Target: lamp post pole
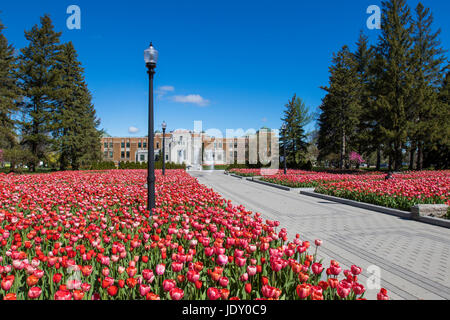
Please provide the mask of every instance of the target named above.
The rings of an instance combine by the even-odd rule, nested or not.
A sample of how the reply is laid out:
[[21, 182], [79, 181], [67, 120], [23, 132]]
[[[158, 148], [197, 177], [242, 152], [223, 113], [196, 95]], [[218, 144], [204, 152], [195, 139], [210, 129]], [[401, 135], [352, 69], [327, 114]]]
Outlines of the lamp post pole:
[[284, 168], [284, 172], [285, 176], [287, 172], [286, 159], [286, 125], [284, 122], [282, 126], [283, 134], [283, 138], [284, 136], [283, 143], [283, 152]]
[[156, 63], [157, 58], [158, 54], [150, 42], [150, 47], [144, 51], [144, 57], [148, 71], [149, 79], [149, 98], [148, 105], [149, 103], [148, 124], [148, 166], [147, 170], [148, 172], [147, 183], [148, 189], [147, 208], [150, 215], [152, 215], [152, 211], [155, 207], [155, 185], [154, 162], [154, 123], [153, 100], [153, 78], [155, 73]]
[[163, 164], [162, 169], [162, 174], [165, 175], [165, 135], [166, 125], [165, 120], [162, 125], [163, 134], [162, 149]]

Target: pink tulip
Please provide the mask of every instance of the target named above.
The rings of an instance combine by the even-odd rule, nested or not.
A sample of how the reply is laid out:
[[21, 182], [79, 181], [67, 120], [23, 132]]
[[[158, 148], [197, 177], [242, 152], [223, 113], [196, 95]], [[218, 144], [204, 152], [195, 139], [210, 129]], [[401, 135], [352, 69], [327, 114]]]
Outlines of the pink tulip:
[[174, 288], [176, 287], [176, 283], [175, 280], [171, 279], [167, 279], [163, 281], [163, 289], [165, 292], [169, 292]]
[[155, 277], [153, 271], [149, 269], [145, 269], [142, 271], [142, 275], [145, 280], [149, 283], [152, 283]]
[[180, 300], [182, 299], [184, 295], [184, 291], [182, 289], [178, 288], [173, 288], [170, 292], [171, 299], [174, 300]]
[[363, 270], [359, 267], [355, 265], [352, 265], [351, 267], [351, 271], [354, 276], [355, 274], [355, 276], [360, 274], [362, 271]]
[[254, 276], [257, 272], [257, 267], [255, 266], [247, 266], [247, 272], [249, 276]]
[[158, 264], [155, 269], [157, 275], [163, 275], [165, 271], [165, 264]]
[[141, 284], [139, 287], [139, 291], [141, 295], [142, 296], [146, 296], [147, 293], [151, 291], [151, 287], [150, 286], [145, 284]]
[[216, 263], [221, 266], [223, 266], [227, 264], [228, 262], [228, 256], [224, 255], [225, 254], [221, 254], [219, 255], [218, 255], [216, 259]]
[[320, 263], [314, 263], [311, 267], [311, 269], [315, 275], [318, 275], [322, 273], [320, 272], [322, 272], [324, 268], [323, 267]]
[[37, 287], [33, 287], [31, 288], [30, 288], [28, 292], [28, 296], [30, 299], [34, 299], [38, 298], [41, 294], [42, 292], [41, 288]]

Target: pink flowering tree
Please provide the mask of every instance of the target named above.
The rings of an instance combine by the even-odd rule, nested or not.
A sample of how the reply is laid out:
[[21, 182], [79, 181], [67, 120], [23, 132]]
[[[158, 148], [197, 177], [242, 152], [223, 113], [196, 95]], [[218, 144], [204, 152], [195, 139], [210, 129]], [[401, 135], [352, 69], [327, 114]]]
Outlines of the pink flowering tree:
[[356, 165], [356, 167], [358, 167], [363, 163], [365, 163], [365, 161], [362, 157], [361, 155], [356, 152], [352, 151], [349, 156], [349, 159], [351, 163]]

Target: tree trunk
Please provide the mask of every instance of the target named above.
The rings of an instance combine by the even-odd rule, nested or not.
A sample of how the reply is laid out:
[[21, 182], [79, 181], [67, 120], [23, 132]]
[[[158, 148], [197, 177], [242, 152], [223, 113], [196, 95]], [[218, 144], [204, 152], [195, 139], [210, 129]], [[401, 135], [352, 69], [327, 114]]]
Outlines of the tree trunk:
[[340, 163], [339, 165], [341, 170], [343, 169], [344, 163], [344, 158], [346, 150], [346, 142], [345, 129], [343, 132], [341, 145], [340, 156]]
[[422, 170], [423, 168], [423, 143], [424, 142], [420, 141], [418, 143], [418, 148], [417, 165], [417, 170]]
[[394, 153], [393, 151], [394, 157], [394, 169], [395, 171], [399, 171], [401, 169], [402, 165], [402, 157], [401, 142], [400, 144], [397, 140], [394, 144]]
[[414, 163], [416, 147], [416, 143], [414, 142], [413, 141], [411, 146], [410, 153], [410, 157], [409, 166], [409, 170], [414, 170]]
[[376, 170], [379, 171], [381, 167], [381, 148], [382, 147], [378, 146], [377, 151], [376, 167]]

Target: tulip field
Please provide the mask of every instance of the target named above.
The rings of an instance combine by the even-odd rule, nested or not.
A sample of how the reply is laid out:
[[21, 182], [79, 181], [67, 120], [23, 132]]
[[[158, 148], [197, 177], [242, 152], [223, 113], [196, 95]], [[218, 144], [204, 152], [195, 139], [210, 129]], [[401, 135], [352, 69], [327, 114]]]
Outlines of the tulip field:
[[360, 177], [356, 179], [333, 182], [322, 184], [316, 188], [316, 192], [349, 199], [393, 208], [409, 211], [411, 207], [417, 204], [445, 204], [450, 205], [450, 171], [438, 171], [436, 172], [422, 172], [401, 174], [395, 175], [392, 180], [371, 180], [364, 177]]
[[[357, 280], [362, 269], [355, 265], [345, 271], [334, 259], [327, 267], [315, 258], [322, 243], [320, 239], [311, 244], [297, 235], [290, 242], [285, 229], [278, 222], [263, 219], [260, 214], [248, 211], [242, 206], [235, 206], [182, 170], [167, 170], [165, 176], [156, 171], [156, 208], [152, 216], [146, 209], [146, 170], [112, 170], [105, 171], [58, 172], [47, 174], [24, 175], [0, 174], [0, 273], [1, 277], [0, 298], [4, 300], [41, 300], [158, 299], [188, 300], [283, 299], [295, 300], [302, 299], [364, 299], [365, 287]], [[378, 299], [387, 300], [389, 294], [382, 288], [378, 294]]]
[[[288, 170], [286, 176], [281, 169], [277, 174], [268, 176], [262, 176], [260, 180], [295, 188], [315, 188], [315, 192], [358, 201], [409, 211], [411, 207], [417, 204], [445, 204], [450, 205], [450, 170], [434, 171], [406, 172], [392, 175], [393, 179], [385, 181], [385, 174], [377, 172], [360, 174], [341, 174], [318, 172], [310, 172], [299, 170]], [[261, 169], [235, 169], [229, 171], [235, 174], [256, 176], [260, 175]]]

